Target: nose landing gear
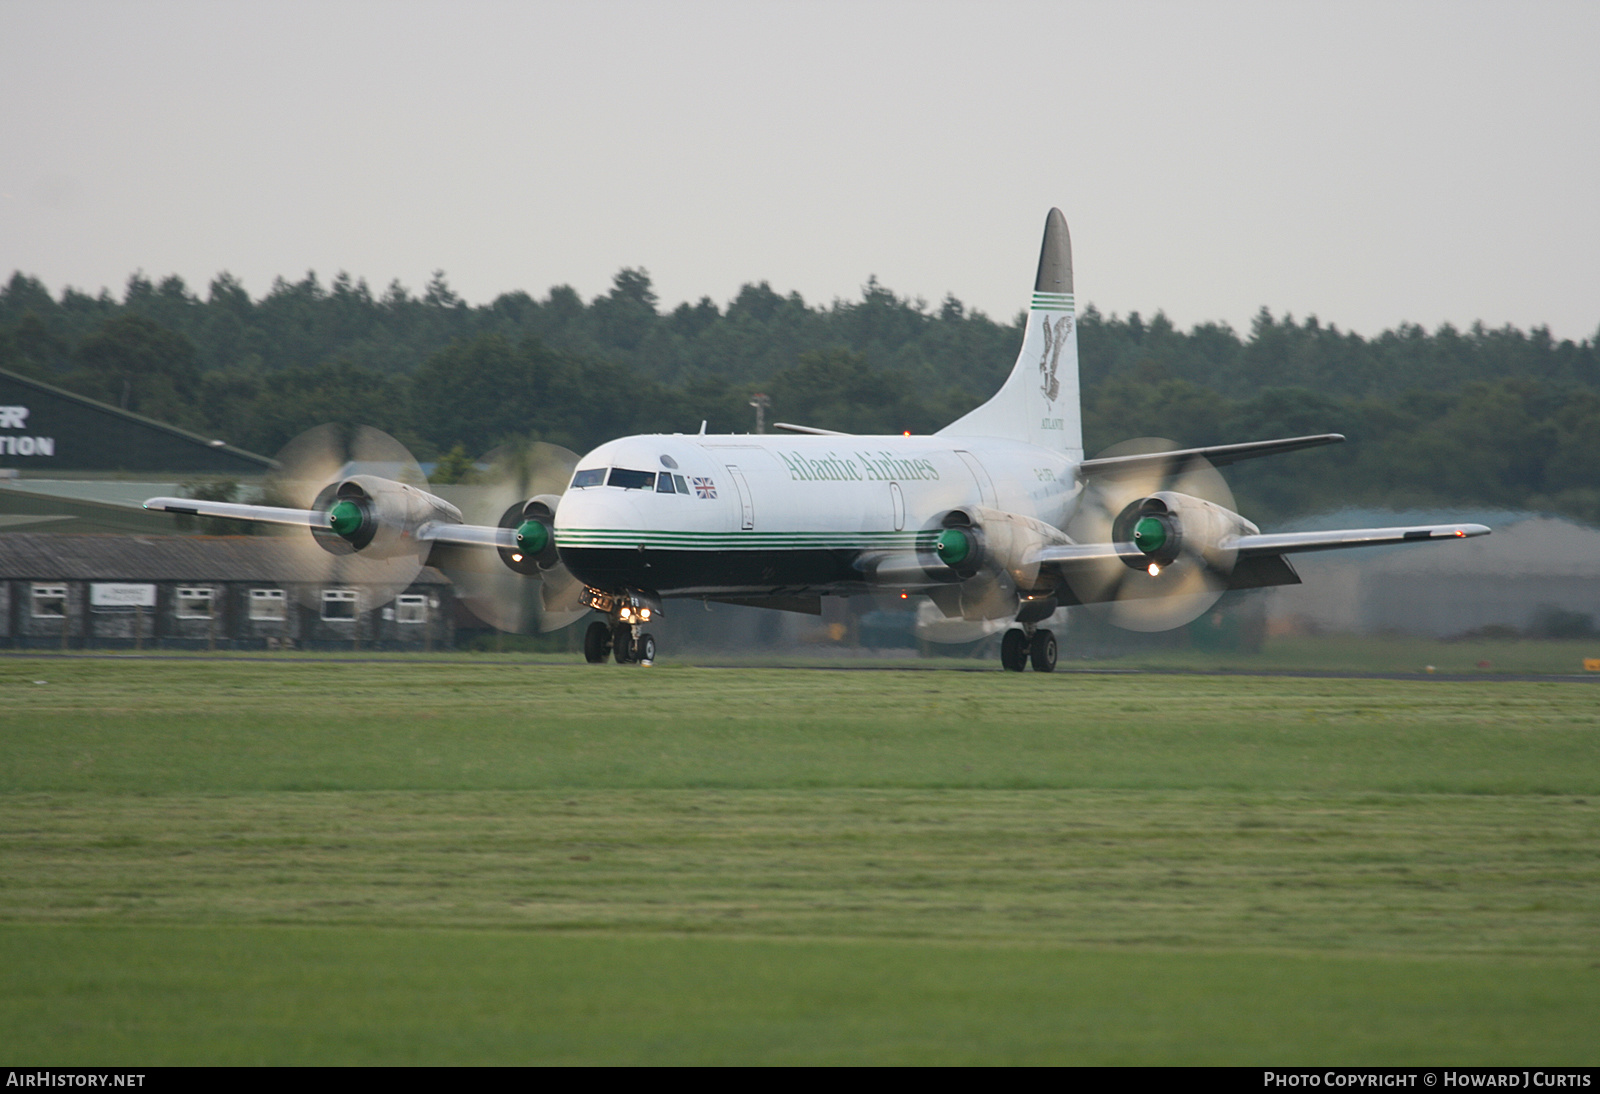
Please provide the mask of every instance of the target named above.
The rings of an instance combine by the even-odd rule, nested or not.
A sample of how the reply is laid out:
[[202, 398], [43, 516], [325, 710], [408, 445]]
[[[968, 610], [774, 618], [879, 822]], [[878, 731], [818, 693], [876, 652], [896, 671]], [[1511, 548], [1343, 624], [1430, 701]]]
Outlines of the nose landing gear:
[[656, 653], [655, 637], [642, 629], [644, 624], [661, 614], [659, 607], [642, 594], [624, 594], [612, 595], [586, 589], [584, 600], [590, 606], [609, 615], [609, 622], [596, 620], [590, 624], [585, 634], [584, 647], [585, 659], [590, 663], [603, 663], [609, 653], [617, 664], [653, 665]]

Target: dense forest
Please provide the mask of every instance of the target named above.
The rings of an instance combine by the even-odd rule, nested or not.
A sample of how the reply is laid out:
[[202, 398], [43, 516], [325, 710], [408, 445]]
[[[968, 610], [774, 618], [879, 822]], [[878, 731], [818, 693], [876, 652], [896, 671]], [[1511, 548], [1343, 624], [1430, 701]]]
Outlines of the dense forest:
[[[483, 306], [468, 306], [437, 273], [419, 296], [394, 282], [381, 295], [352, 278], [279, 280], [258, 300], [226, 273], [214, 278], [203, 298], [178, 278], [131, 277], [122, 298], [66, 290], [58, 297], [21, 272], [0, 287], [0, 366], [269, 455], [302, 429], [330, 420], [371, 423], [406, 441], [423, 460], [454, 455], [451, 467], [512, 437], [533, 436], [581, 450], [634, 431], [751, 430], [750, 396], [762, 391], [772, 399], [768, 418], [858, 432], [931, 432], [990, 395], [1008, 372], [1020, 343], [1023, 315], [1001, 323], [948, 297], [937, 305], [903, 298], [871, 279], [858, 299], [819, 305], [748, 283], [725, 307], [706, 298], [663, 311], [644, 270], [623, 269], [607, 293], [586, 302], [569, 286], [556, 286], [542, 299], [512, 291]], [[1090, 306], [1079, 320], [1086, 443], [1090, 453], [1127, 437], [1153, 435], [1197, 445], [1334, 430], [1350, 437], [1344, 446], [1247, 464], [1230, 472], [1245, 513], [1263, 521], [1346, 505], [1447, 505], [1547, 510], [1600, 524], [1600, 339], [1556, 342], [1546, 330], [1404, 327], [1367, 338], [1318, 321], [1260, 311], [1246, 335], [1214, 322], [1179, 331], [1162, 315], [1104, 315]]]

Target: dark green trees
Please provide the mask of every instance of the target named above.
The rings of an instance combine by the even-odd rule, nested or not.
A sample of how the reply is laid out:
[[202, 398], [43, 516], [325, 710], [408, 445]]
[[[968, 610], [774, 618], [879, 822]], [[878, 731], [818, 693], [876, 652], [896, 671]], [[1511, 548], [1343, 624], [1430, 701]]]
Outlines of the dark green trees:
[[[579, 450], [636, 431], [752, 430], [751, 394], [770, 395], [769, 419], [858, 432], [932, 432], [988, 397], [1007, 375], [1021, 340], [1021, 316], [999, 323], [948, 296], [933, 308], [868, 280], [859, 297], [815, 307], [762, 281], [745, 285], [724, 308], [709, 299], [663, 311], [646, 270], [623, 269], [606, 292], [588, 301], [564, 285], [539, 298], [517, 290], [478, 307], [464, 302], [438, 271], [418, 296], [394, 282], [380, 295], [346, 274], [277, 281], [257, 300], [226, 272], [213, 279], [203, 301], [178, 278], [130, 277], [122, 300], [67, 290], [58, 296], [20, 272], [0, 286], [0, 365], [268, 454], [302, 429], [330, 420], [370, 423], [397, 435], [426, 459], [459, 450], [467, 460], [515, 436], [543, 438]], [[1245, 337], [1223, 323], [1178, 330], [1163, 314], [1108, 316], [1090, 306], [1078, 318], [1086, 440], [1091, 452], [1122, 439], [1150, 434], [1196, 445], [1330, 430], [1348, 434], [1349, 445], [1242, 465], [1229, 474], [1247, 511], [1269, 522], [1297, 512], [1349, 504], [1463, 504], [1547, 508], [1600, 522], [1600, 338], [1560, 342], [1543, 330], [1403, 326], [1368, 339], [1316, 319], [1258, 313]]]

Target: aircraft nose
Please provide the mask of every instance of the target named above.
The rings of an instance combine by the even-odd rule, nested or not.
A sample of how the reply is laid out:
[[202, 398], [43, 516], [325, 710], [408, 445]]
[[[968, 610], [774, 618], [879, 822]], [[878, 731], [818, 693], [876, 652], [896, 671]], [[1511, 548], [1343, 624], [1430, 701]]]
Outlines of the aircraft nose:
[[634, 492], [607, 488], [568, 491], [562, 499], [556, 513], [555, 530], [558, 546], [587, 539], [590, 533], [626, 531], [643, 528], [644, 524]]

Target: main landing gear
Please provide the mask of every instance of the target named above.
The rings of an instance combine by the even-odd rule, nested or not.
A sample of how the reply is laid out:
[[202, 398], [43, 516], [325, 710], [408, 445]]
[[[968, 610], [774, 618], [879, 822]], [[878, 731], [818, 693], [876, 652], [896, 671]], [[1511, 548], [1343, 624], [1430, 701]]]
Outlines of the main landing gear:
[[615, 625], [601, 621], [591, 623], [585, 635], [584, 648], [586, 660], [590, 663], [603, 663], [610, 654], [618, 664], [636, 664], [649, 665], [655, 661], [656, 645], [654, 636], [646, 632], [635, 633], [640, 628], [621, 623]]
[[597, 610], [606, 612], [610, 617], [609, 621], [593, 621], [585, 632], [584, 647], [585, 659], [590, 663], [603, 663], [610, 654], [617, 664], [653, 665], [656, 654], [656, 642], [653, 636], [643, 630], [643, 625], [660, 612], [639, 596], [595, 594], [591, 589], [586, 601]]
[[1036, 672], [1053, 672], [1057, 662], [1057, 645], [1055, 637], [1050, 630], [1037, 628], [1031, 624], [1024, 624], [1021, 628], [1006, 630], [1001, 643], [1001, 663], [1006, 671], [1023, 672], [1030, 662]]

